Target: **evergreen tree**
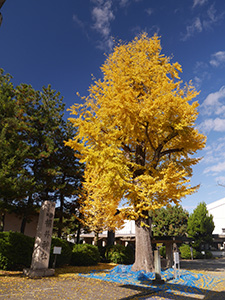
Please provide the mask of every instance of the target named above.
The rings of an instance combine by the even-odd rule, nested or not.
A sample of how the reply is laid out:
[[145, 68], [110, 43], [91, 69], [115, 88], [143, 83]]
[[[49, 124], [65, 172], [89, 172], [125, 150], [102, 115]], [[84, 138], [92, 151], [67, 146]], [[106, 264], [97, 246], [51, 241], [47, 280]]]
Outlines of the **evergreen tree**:
[[23, 122], [23, 137], [26, 144], [29, 148], [29, 152], [25, 160], [24, 168], [25, 168], [34, 183], [27, 191], [26, 199], [23, 199], [21, 205], [17, 200], [17, 205], [20, 205], [24, 207], [22, 217], [21, 232], [24, 232], [27, 220], [35, 204], [39, 204], [45, 200], [56, 200], [55, 192], [56, 188], [55, 183], [55, 178], [59, 171], [59, 167], [54, 159], [55, 152], [57, 151], [57, 146], [55, 143], [55, 137], [59, 131], [63, 120], [64, 105], [59, 93], [51, 89], [51, 86], [43, 87], [41, 91], [37, 91], [32, 88], [32, 86], [26, 84], [22, 84], [17, 87], [15, 94], [15, 100], [19, 108], [18, 118]]
[[24, 166], [25, 160], [29, 152], [29, 148], [25, 141], [23, 136], [24, 124], [18, 116], [19, 110], [15, 96], [15, 90], [11, 81], [12, 77], [8, 74], [4, 74], [4, 70], [0, 69], [0, 120], [1, 118], [0, 127], [0, 213], [1, 219], [0, 226], [2, 231], [4, 227], [4, 216], [6, 211], [11, 208], [11, 204], [15, 199], [20, 200], [25, 198], [27, 191], [33, 184], [33, 180], [29, 177], [29, 173]]
[[84, 167], [75, 156], [75, 151], [69, 147], [63, 142], [73, 137], [76, 131], [76, 129], [72, 126], [71, 122], [62, 122], [62, 126], [55, 137], [55, 142], [57, 146], [57, 150], [55, 153], [54, 158], [56, 163], [59, 168], [59, 171], [55, 179], [56, 181], [56, 195], [59, 200], [60, 204], [59, 208], [57, 211], [57, 225], [58, 229], [57, 236], [60, 237], [64, 234], [68, 234], [75, 231], [79, 226], [79, 222], [75, 215], [79, 214], [79, 208], [80, 208], [78, 196], [81, 192], [82, 188], [83, 175], [83, 171]]
[[174, 206], [164, 207], [151, 212], [150, 215], [152, 219], [152, 230], [154, 235], [157, 236], [185, 236], [187, 232], [188, 212], [183, 209], [181, 205], [176, 205]]
[[193, 247], [198, 251], [202, 250], [206, 244], [211, 244], [212, 242], [212, 233], [214, 229], [214, 227], [213, 216], [208, 213], [207, 207], [205, 202], [201, 202], [197, 207], [190, 216], [188, 220], [188, 225], [187, 230], [188, 236], [194, 239]]
[[74, 155], [74, 150], [64, 144], [64, 140], [71, 138], [75, 132], [74, 127], [63, 119], [65, 106], [59, 93], [51, 89], [51, 86], [43, 87], [41, 91], [34, 90], [31, 85], [22, 84], [14, 88], [11, 82], [11, 76], [0, 71], [0, 113], [1, 119], [0, 130], [0, 207], [2, 218], [2, 223], [1, 227], [3, 230], [4, 224], [4, 213], [9, 206], [15, 212], [22, 217], [21, 232], [24, 232], [26, 224], [32, 215], [36, 210], [36, 206], [41, 204], [43, 200], [51, 200], [55, 201], [59, 200], [65, 207], [65, 203], [76, 199], [80, 188], [81, 188], [82, 168], [78, 161]]

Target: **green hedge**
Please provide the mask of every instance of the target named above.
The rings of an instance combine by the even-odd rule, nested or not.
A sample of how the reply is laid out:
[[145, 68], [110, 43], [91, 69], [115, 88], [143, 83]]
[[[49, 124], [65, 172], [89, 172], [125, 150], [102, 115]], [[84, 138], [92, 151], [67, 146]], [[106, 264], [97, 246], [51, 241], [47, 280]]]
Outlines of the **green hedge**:
[[[190, 246], [186, 244], [182, 244], [179, 249], [181, 254], [181, 258], [186, 259], [191, 259], [191, 253]], [[193, 250], [193, 258], [196, 259], [202, 259], [206, 258], [207, 259], [211, 259], [213, 256], [211, 252], [207, 250], [203, 251], [206, 253], [204, 254], [203, 254], [200, 252], [196, 251], [196, 249], [192, 248]]]
[[1, 232], [0, 235], [0, 269], [7, 270], [21, 270], [25, 267], [30, 267], [31, 263], [32, 255], [33, 251], [34, 239], [23, 234], [17, 232], [13, 232], [9, 231], [11, 232]]
[[213, 258], [213, 256], [211, 252], [207, 250], [204, 250], [205, 254], [201, 253], [203, 252], [198, 252], [197, 250], [197, 253], [196, 258], [201, 259], [209, 259]]
[[162, 256], [164, 258], [166, 258], [166, 246], [162, 246], [162, 248], [161, 246], [159, 250], [160, 256]]
[[[32, 256], [34, 244], [34, 238], [25, 235], [17, 232], [13, 232], [0, 232], [0, 269], [7, 270], [21, 270], [24, 268], [29, 268], [31, 265]], [[62, 247], [62, 251], [60, 255], [57, 256], [56, 266], [60, 266], [65, 265], [70, 263], [71, 256], [72, 254], [72, 250], [68, 242], [64, 240], [57, 238], [52, 238], [49, 266], [52, 266], [54, 259], [55, 255], [53, 255], [53, 247], [56, 246]]]
[[[179, 249], [180, 250], [180, 254], [182, 259], [191, 259], [191, 251], [190, 246], [186, 244], [182, 244]], [[193, 251], [193, 258], [197, 258], [197, 251], [193, 248], [192, 247]]]
[[96, 265], [99, 261], [100, 263], [100, 254], [98, 250], [98, 247], [90, 244], [75, 244], [72, 251], [71, 263], [70, 264], [74, 266], [85, 266]]
[[126, 247], [122, 245], [118, 244], [119, 245], [113, 245], [107, 248], [105, 254], [107, 261], [112, 262], [118, 264], [133, 264], [134, 262], [134, 250], [129, 246]]

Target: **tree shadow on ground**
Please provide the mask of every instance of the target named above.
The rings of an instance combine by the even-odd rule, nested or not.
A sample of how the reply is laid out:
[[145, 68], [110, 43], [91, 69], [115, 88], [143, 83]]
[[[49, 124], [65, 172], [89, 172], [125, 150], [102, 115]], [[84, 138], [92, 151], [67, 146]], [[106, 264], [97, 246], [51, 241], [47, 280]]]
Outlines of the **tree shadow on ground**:
[[[154, 287], [151, 289], [145, 288], [141, 288], [134, 285], [123, 285], [119, 287], [131, 289], [136, 291], [140, 291], [140, 293], [124, 298], [119, 299], [121, 300], [130, 300], [134, 299], [147, 300], [156, 299], [173, 300], [185, 300], [204, 299], [211, 300], [209, 299], [218, 300], [225, 300], [225, 285], [223, 291], [216, 291], [205, 288], [192, 287], [185, 285], [171, 283], [167, 283], [160, 285], [156, 285], [150, 284]], [[224, 283], [225, 284], [225, 280]]]

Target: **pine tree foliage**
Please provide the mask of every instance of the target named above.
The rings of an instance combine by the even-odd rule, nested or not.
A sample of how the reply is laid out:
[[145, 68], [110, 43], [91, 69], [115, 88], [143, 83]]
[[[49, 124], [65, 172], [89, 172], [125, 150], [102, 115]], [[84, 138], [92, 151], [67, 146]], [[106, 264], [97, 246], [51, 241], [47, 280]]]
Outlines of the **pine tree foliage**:
[[154, 236], [186, 236], [187, 232], [187, 227], [188, 219], [189, 215], [187, 211], [183, 209], [181, 205], [174, 205], [176, 206], [163, 207], [154, 211], [151, 212], [152, 224], [152, 229]]
[[191, 83], [184, 85], [180, 79], [181, 66], [177, 63], [171, 63], [171, 59], [161, 53], [160, 39], [156, 35], [150, 39], [145, 33], [128, 43], [116, 46], [113, 53], [109, 55], [102, 67], [103, 78], [94, 81], [89, 90], [89, 96], [83, 99], [84, 103], [80, 105], [74, 105], [70, 110], [76, 117], [70, 120], [78, 130], [76, 136], [66, 144], [79, 151], [81, 162], [85, 164], [85, 188], [90, 202], [99, 199], [105, 199], [116, 209], [121, 199], [126, 199], [126, 205], [133, 208], [131, 217], [136, 220], [137, 226], [143, 226], [148, 215], [147, 211], [159, 208], [169, 203], [178, 204], [181, 198], [196, 191], [196, 187], [191, 187], [189, 183], [192, 172], [192, 166], [198, 163], [199, 159], [190, 157], [205, 146], [205, 138], [195, 127], [198, 103], [192, 101], [198, 94]]
[[215, 227], [214, 224], [212, 215], [209, 215], [205, 201], [201, 203], [199, 203], [197, 207], [190, 216], [188, 220], [188, 223], [187, 232], [189, 236], [190, 237], [194, 239], [194, 243], [193, 246], [195, 249], [200, 251], [202, 246], [204, 247], [205, 244], [211, 244], [212, 242], [212, 233]]
[[34, 89], [31, 85], [23, 84], [14, 87], [11, 81], [11, 76], [0, 70], [0, 114], [1, 118], [0, 129], [0, 211], [3, 215], [7, 207], [14, 207], [7, 204], [16, 205], [16, 212], [22, 219], [21, 232], [24, 232], [26, 222], [35, 210], [35, 204], [39, 204], [44, 200], [59, 200], [62, 205], [62, 210], [64, 210], [67, 201], [64, 199], [76, 201], [77, 195], [81, 186], [83, 168], [74, 155], [74, 150], [64, 144], [64, 140], [71, 138], [75, 133], [75, 129], [70, 124], [64, 120], [64, 111], [65, 105], [62, 98], [59, 93], [52, 89], [50, 85], [44, 87], [39, 91]]

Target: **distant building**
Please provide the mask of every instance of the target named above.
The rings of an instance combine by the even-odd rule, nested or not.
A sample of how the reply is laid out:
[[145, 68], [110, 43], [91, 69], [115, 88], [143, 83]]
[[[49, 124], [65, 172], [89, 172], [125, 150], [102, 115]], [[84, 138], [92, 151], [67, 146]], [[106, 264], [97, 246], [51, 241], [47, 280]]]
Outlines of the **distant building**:
[[[6, 213], [5, 218], [3, 231], [9, 231], [20, 232], [20, 231], [22, 220], [23, 219], [14, 213]], [[36, 233], [37, 226], [38, 222], [38, 214], [34, 215], [33, 215], [27, 224], [25, 228], [25, 230], [24, 234], [31, 237], [35, 237]]]
[[213, 232], [214, 235], [224, 235], [225, 238], [225, 198], [224, 198], [217, 201], [211, 203], [207, 205], [207, 207], [209, 214], [212, 214], [215, 227], [214, 231]]

